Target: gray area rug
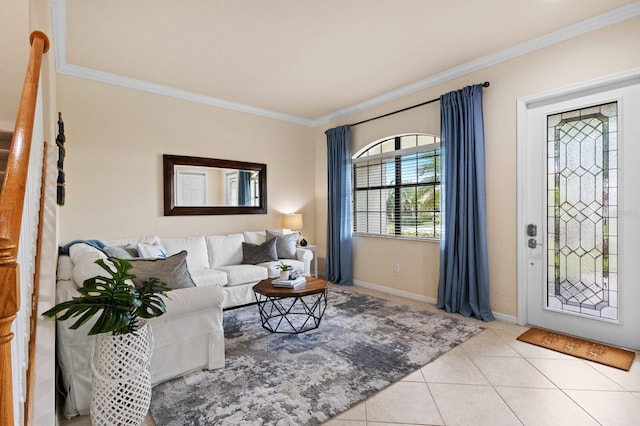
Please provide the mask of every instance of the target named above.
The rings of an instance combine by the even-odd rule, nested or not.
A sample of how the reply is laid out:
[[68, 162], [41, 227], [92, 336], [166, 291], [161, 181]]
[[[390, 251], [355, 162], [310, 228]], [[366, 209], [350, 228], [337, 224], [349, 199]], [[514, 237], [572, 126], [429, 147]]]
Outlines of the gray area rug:
[[382, 299], [332, 287], [329, 292], [329, 304], [318, 329], [296, 335], [273, 334], [262, 328], [256, 305], [225, 311], [224, 322], [226, 341], [226, 365], [224, 369], [197, 372], [154, 387], [150, 411], [157, 426], [210, 425], [317, 425], [343, 412], [380, 390], [408, 375], [485, 328], [477, 321], [461, 317], [455, 318], [393, 303]]

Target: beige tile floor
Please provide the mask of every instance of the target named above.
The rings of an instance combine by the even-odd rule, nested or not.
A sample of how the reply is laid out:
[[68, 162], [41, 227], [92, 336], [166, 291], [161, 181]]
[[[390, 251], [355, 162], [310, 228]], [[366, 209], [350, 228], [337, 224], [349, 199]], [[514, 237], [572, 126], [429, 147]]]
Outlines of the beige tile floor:
[[[582, 425], [624, 426], [640, 425], [640, 360], [637, 356], [629, 373], [541, 348], [515, 340], [527, 328], [499, 321], [485, 324], [488, 328], [426, 366], [378, 393], [344, 413], [326, 422], [325, 426], [500, 425], [561, 425], [565, 426]], [[414, 306], [419, 306], [435, 310], [434, 306], [355, 287], [354, 291], [364, 292]], [[61, 422], [66, 426], [91, 425], [87, 416]], [[143, 426], [154, 426], [149, 416]]]
[[[346, 412], [327, 422], [325, 426], [498, 425], [588, 425], [621, 426], [640, 425], [640, 357], [636, 358], [631, 370], [627, 372], [565, 355], [515, 340], [527, 328], [499, 321], [486, 323], [487, 329], [399, 382], [392, 385]], [[376, 293], [376, 295], [400, 301], [402, 300]], [[421, 303], [403, 300], [413, 306]], [[427, 304], [421, 304], [430, 309], [434, 308]]]

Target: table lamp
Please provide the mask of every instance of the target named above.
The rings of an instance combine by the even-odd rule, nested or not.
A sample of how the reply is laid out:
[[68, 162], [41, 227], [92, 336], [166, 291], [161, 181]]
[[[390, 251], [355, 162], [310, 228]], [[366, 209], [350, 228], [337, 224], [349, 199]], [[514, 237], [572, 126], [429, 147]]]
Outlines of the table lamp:
[[[283, 218], [283, 228], [288, 229], [294, 231], [300, 231], [303, 227], [303, 221], [302, 214], [292, 213], [288, 214], [285, 214]], [[306, 240], [302, 239], [300, 242], [300, 246], [306, 246], [307, 244]]]

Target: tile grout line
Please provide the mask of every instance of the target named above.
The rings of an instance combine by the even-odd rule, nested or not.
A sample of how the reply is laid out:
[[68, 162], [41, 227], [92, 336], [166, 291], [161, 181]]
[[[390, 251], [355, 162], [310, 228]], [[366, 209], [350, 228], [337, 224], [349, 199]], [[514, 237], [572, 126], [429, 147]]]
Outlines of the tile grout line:
[[[462, 348], [466, 355], [470, 360], [474, 366], [480, 373], [484, 378], [492, 389], [513, 415], [523, 426], [524, 424], [522, 420], [512, 408], [498, 391], [494, 385], [484, 373], [480, 367], [477, 364], [471, 355], [463, 348]], [[521, 354], [515, 351], [521, 359], [523, 358]], [[501, 341], [503, 339], [498, 335]], [[505, 358], [503, 357], [495, 357], [498, 358]]]
[[[529, 357], [522, 356], [523, 359], [544, 377], [552, 383], [556, 388], [559, 391], [564, 395], [578, 407], [590, 418], [594, 420], [597, 424], [602, 425], [598, 420], [577, 401], [572, 398], [565, 390], [565, 389], [561, 387], [550, 377], [549, 377], [542, 371], [533, 364], [529, 359], [539, 359], [546, 360], [546, 358], [539, 358], [533, 357], [529, 358]], [[551, 351], [551, 349], [541, 348], [545, 350]], [[551, 360], [555, 360], [555, 358], [551, 358]], [[559, 358], [556, 360], [564, 360]], [[584, 360], [578, 359], [580, 361]]]

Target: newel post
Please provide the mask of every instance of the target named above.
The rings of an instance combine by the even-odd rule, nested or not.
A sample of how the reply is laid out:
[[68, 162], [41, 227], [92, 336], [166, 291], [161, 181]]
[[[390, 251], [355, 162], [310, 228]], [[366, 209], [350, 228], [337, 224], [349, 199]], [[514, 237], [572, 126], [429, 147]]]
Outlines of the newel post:
[[11, 342], [13, 338], [11, 328], [19, 308], [19, 295], [18, 266], [15, 255], [16, 249], [16, 244], [5, 238], [0, 238], [0, 284], [0, 334], [0, 389], [3, 390], [0, 403], [0, 425], [14, 425], [14, 419], [12, 392], [5, 392], [13, 388], [12, 373]]

